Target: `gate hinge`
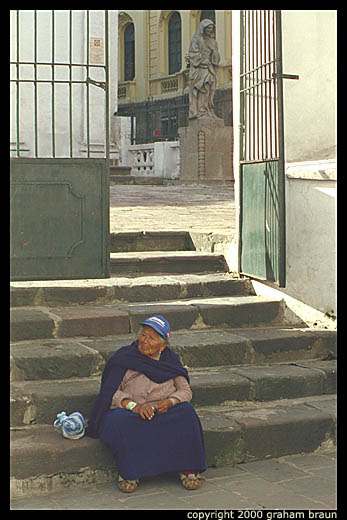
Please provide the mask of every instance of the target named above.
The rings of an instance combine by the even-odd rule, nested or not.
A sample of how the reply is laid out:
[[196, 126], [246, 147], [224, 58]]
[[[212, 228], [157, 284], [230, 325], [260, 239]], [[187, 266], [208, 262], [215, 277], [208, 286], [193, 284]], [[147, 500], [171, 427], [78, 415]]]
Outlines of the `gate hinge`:
[[287, 74], [283, 74], [273, 73], [272, 76], [274, 78], [291, 79], [295, 80], [299, 80], [299, 75]]
[[102, 90], [106, 90], [106, 82], [100, 82], [93, 80], [89, 77], [87, 77], [87, 83], [90, 83], [98, 87], [104, 89]]

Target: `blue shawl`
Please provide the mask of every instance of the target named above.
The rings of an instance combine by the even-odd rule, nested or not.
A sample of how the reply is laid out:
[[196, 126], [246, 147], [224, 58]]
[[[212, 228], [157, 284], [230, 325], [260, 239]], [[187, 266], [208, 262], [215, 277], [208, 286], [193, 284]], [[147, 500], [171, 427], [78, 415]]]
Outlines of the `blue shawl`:
[[177, 354], [167, 347], [162, 352], [159, 360], [154, 360], [147, 357], [140, 353], [137, 347], [137, 340], [130, 344], [121, 348], [112, 355], [107, 362], [103, 371], [101, 382], [100, 390], [89, 418], [86, 434], [91, 437], [98, 438], [101, 421], [104, 415], [109, 409], [114, 394], [118, 388], [127, 370], [130, 369], [138, 371], [146, 375], [148, 378], [157, 383], [162, 383], [172, 378], [179, 376], [184, 376], [189, 384], [189, 378], [187, 370], [183, 366]]

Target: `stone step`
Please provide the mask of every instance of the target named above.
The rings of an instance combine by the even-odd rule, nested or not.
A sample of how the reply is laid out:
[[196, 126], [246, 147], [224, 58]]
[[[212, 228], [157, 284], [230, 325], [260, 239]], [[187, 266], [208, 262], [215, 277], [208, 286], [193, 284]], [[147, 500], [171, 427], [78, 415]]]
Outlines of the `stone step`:
[[[192, 404], [196, 406], [219, 405], [226, 402], [270, 401], [336, 393], [336, 384], [337, 364], [336, 360], [327, 361], [317, 360], [303, 360], [288, 364], [276, 364], [257, 366], [223, 366], [189, 370], [190, 382], [193, 394]], [[100, 376], [91, 377], [38, 381], [24, 381], [12, 383], [11, 388], [11, 426], [15, 427], [27, 424], [53, 424], [57, 413], [63, 410], [69, 413], [78, 410], [87, 418], [98, 394], [100, 385]]]
[[[326, 442], [336, 442], [336, 397], [324, 395], [260, 403], [251, 402], [240, 406], [230, 404], [197, 408], [204, 432], [206, 454], [208, 466], [219, 466], [288, 455], [292, 454], [313, 452]], [[116, 467], [108, 450], [99, 440], [86, 437], [73, 442], [64, 438], [50, 425], [39, 425], [15, 429], [11, 433], [11, 493], [13, 497], [25, 496], [44, 493], [73, 485], [98, 482], [113, 481], [116, 475]]]
[[171, 184], [175, 182], [170, 180], [170, 181], [162, 177], [149, 176], [145, 177], [145, 176], [112, 175], [110, 178], [110, 185], [122, 184], [123, 185], [159, 185], [157, 186], [167, 185], [169, 181]]
[[135, 231], [133, 232], [117, 232], [110, 233], [110, 252], [113, 253], [154, 251], [190, 251], [195, 250], [195, 248], [189, 232], [185, 231]]
[[134, 179], [135, 178], [130, 175], [125, 174], [113, 174], [115, 175], [110, 175], [110, 185], [122, 184], [123, 185], [133, 185], [135, 184]]
[[[258, 328], [193, 330], [184, 332], [176, 331], [170, 339], [170, 347], [179, 355], [182, 362], [188, 369], [202, 369], [227, 365], [246, 365], [268, 363], [292, 362], [297, 360], [318, 359], [336, 356], [336, 330], [330, 330], [287, 328]], [[11, 381], [51, 380], [88, 377], [101, 374], [107, 360], [116, 350], [136, 339], [136, 334], [125, 335], [100, 337], [94, 339], [82, 337], [77, 338], [43, 339], [16, 342], [11, 344]]]
[[208, 466], [219, 466], [278, 457], [298, 453], [308, 453], [316, 450], [327, 442], [336, 442], [336, 395], [324, 395], [274, 401], [267, 403], [249, 403], [245, 406], [234, 406], [229, 404], [209, 407], [198, 407], [197, 411], [203, 427]]
[[279, 324], [283, 319], [283, 300], [277, 299], [271, 299], [259, 296], [233, 296], [216, 298], [202, 298], [156, 302], [97, 306], [53, 307], [16, 307], [11, 310], [11, 320], [10, 329], [12, 341], [49, 338], [59, 338], [81, 336], [102, 336], [137, 332], [141, 322], [149, 316], [159, 314], [164, 316], [170, 323], [172, 330], [192, 329], [199, 329], [209, 327], [250, 327], [264, 324], [273, 325]]
[[109, 167], [110, 173], [110, 177], [115, 176], [120, 176], [118, 175], [125, 176], [130, 176], [132, 167], [130, 166], [123, 166], [117, 165], [113, 165]]
[[110, 253], [110, 268], [111, 274], [130, 274], [138, 276], [142, 276], [143, 274], [176, 273], [182, 274], [212, 272], [212, 273], [223, 272], [228, 272], [228, 267], [223, 255], [215, 253], [201, 253], [194, 251], [155, 252], [150, 252]]
[[151, 275], [136, 277], [117, 276], [104, 280], [77, 280], [12, 282], [10, 290], [11, 307], [26, 306], [36, 306], [55, 307], [77, 305], [96, 305], [115, 304], [123, 302], [153, 302], [157, 301], [190, 298], [220, 296], [237, 296], [256, 295], [249, 279], [240, 279], [228, 273], [209, 274]]

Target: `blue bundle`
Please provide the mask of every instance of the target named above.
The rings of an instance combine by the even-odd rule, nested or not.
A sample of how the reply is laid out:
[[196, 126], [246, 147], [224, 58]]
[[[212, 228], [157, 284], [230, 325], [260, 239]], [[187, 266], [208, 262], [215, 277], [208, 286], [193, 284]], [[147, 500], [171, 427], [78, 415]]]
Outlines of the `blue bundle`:
[[74, 412], [68, 416], [64, 411], [57, 414], [57, 418], [53, 424], [54, 428], [59, 429], [64, 437], [70, 439], [75, 440], [79, 439], [84, 436], [85, 432], [85, 421], [83, 415], [79, 412]]

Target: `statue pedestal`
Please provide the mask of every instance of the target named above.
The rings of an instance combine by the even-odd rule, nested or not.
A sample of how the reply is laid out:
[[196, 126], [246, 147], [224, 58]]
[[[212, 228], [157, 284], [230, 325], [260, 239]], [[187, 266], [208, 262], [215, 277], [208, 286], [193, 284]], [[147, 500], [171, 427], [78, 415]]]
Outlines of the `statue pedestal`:
[[204, 117], [190, 122], [188, 127], [182, 127], [178, 129], [180, 144], [180, 182], [193, 183], [220, 184], [226, 184], [234, 181], [232, 159], [232, 132], [233, 128], [230, 126], [224, 126], [224, 119]]

